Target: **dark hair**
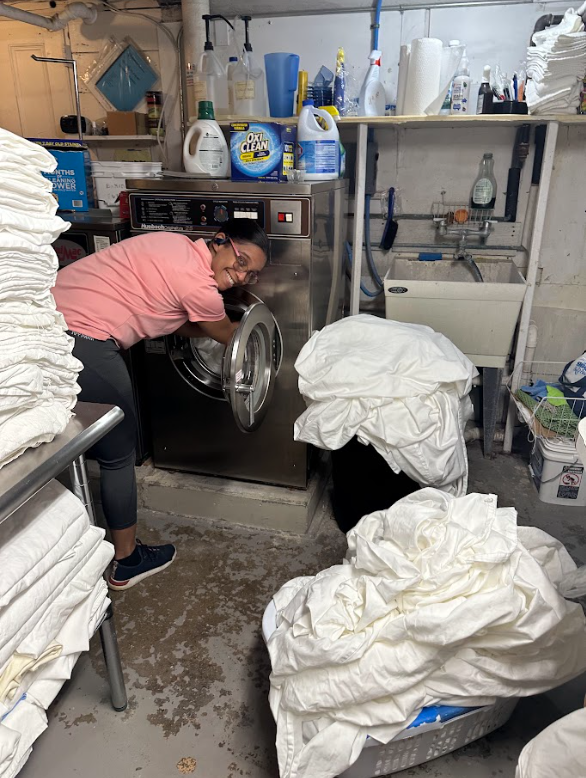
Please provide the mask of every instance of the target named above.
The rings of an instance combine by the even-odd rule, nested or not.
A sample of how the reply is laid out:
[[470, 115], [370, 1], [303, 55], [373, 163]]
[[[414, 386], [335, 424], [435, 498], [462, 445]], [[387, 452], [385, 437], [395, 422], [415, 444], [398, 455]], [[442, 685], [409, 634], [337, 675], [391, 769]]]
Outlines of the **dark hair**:
[[262, 250], [268, 261], [270, 252], [270, 247], [269, 240], [263, 228], [256, 222], [251, 219], [233, 219], [226, 223], [219, 231], [224, 233], [234, 241], [238, 243], [246, 243], [255, 245]]

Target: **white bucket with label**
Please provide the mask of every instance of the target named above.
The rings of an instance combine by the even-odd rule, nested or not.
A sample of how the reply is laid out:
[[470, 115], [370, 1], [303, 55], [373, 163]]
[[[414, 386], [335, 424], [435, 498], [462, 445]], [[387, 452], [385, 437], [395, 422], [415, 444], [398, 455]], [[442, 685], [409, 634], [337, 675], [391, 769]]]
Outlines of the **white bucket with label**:
[[586, 480], [584, 476], [584, 467], [577, 451], [576, 445], [570, 440], [538, 438], [531, 453], [530, 470], [534, 483], [538, 491], [540, 500], [547, 503], [570, 506], [586, 506]]

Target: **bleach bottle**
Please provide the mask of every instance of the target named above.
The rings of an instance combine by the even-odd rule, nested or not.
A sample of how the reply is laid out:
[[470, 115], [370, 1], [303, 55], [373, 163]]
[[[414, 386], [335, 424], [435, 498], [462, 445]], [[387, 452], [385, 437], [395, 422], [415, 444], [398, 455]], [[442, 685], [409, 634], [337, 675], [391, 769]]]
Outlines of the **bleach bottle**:
[[[183, 159], [186, 172], [198, 178], [228, 178], [230, 170], [230, 161], [227, 143], [220, 127], [215, 120], [212, 101], [199, 101], [198, 119], [191, 126], [185, 138], [183, 149]], [[195, 148], [193, 154], [190, 149], [191, 140], [195, 138]]]
[[298, 120], [297, 141], [297, 169], [305, 171], [305, 180], [312, 181], [334, 180], [340, 177], [340, 151], [339, 132], [334, 118], [326, 111], [315, 107], [312, 100], [305, 100]]

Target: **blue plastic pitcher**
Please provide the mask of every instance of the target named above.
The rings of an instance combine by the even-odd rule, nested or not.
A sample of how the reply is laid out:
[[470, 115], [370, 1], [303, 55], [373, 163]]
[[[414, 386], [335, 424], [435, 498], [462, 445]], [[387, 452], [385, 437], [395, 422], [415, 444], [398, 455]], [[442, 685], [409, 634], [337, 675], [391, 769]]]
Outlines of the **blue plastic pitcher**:
[[265, 65], [270, 113], [271, 117], [290, 117], [294, 115], [294, 97], [297, 87], [299, 67], [299, 55], [287, 53], [272, 53], [265, 55]]

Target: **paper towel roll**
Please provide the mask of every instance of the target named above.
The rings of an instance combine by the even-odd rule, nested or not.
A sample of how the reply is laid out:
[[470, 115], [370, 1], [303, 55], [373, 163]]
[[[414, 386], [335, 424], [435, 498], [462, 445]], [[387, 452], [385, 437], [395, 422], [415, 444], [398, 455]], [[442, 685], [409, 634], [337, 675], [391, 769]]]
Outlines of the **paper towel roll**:
[[403, 115], [404, 111], [405, 96], [408, 76], [408, 72], [411, 49], [411, 45], [402, 45], [400, 49], [398, 84], [396, 115]]
[[440, 84], [442, 68], [443, 50], [442, 40], [430, 38], [422, 38], [413, 40], [411, 49], [403, 110], [403, 115], [425, 115], [426, 110], [438, 97], [440, 90]]

